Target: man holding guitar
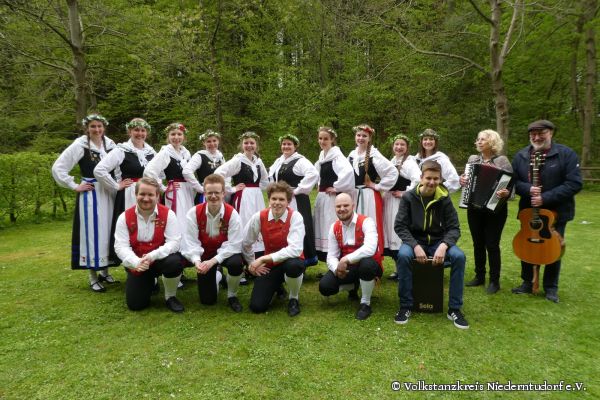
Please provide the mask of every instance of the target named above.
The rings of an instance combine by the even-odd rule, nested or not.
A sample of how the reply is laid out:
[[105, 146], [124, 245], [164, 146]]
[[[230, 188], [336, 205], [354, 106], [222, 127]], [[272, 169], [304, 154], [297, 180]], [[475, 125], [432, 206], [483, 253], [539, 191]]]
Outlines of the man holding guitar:
[[[516, 254], [522, 236], [525, 245], [542, 242], [549, 244], [553, 230], [559, 234], [562, 242], [567, 222], [574, 218], [575, 210], [574, 196], [582, 189], [582, 182], [578, 158], [575, 152], [569, 147], [553, 142], [554, 124], [547, 120], [538, 120], [528, 125], [530, 145], [519, 151], [515, 156], [512, 163], [514, 173], [516, 193], [520, 196], [519, 208], [522, 230], [515, 238], [513, 245]], [[548, 264], [544, 267], [543, 284], [546, 299], [558, 303], [558, 285], [561, 262], [560, 258]], [[532, 293], [533, 288], [534, 264], [522, 260], [526, 257], [521, 257], [521, 270], [522, 284], [511, 291], [516, 294]], [[528, 209], [533, 209], [540, 227], [533, 220], [526, 224], [521, 216], [527, 214]], [[542, 226], [551, 219], [538, 216], [544, 212], [555, 214], [555, 226]], [[531, 234], [522, 231], [532, 230]], [[548, 232], [547, 235], [539, 232]], [[540, 255], [547, 252], [541, 251]]]

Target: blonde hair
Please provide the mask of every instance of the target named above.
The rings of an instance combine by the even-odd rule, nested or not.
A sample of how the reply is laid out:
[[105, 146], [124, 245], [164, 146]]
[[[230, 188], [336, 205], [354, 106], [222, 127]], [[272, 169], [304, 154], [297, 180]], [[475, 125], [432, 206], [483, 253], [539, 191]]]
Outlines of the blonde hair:
[[489, 129], [485, 129], [487, 130], [479, 131], [478, 136], [484, 134], [489, 142], [491, 150], [494, 155], [500, 154], [504, 146], [504, 142], [500, 136], [496, 131]]

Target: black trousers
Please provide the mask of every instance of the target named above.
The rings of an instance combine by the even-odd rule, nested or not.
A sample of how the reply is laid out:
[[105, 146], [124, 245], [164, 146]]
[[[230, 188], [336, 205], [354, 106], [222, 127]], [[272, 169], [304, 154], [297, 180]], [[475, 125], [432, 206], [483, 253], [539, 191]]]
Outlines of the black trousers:
[[276, 291], [285, 280], [284, 276], [286, 275], [290, 278], [296, 278], [303, 274], [305, 269], [303, 260], [299, 258], [292, 258], [286, 260], [272, 268], [268, 274], [258, 277], [254, 280], [254, 284], [251, 296], [249, 308], [256, 313], [261, 313], [266, 312]]
[[149, 269], [140, 275], [135, 275], [127, 268], [127, 278], [125, 287], [126, 297], [126, 302], [129, 309], [135, 311], [141, 310], [146, 308], [150, 305], [150, 301], [155, 278], [161, 275], [167, 278], [174, 278], [180, 275], [183, 270], [182, 261], [182, 257], [180, 253], [174, 253], [161, 260], [156, 260]]
[[[200, 301], [201, 304], [212, 305], [216, 303], [218, 291], [216, 280], [217, 264], [205, 274], [197, 274], [198, 284], [198, 289]], [[230, 276], [238, 276], [242, 274], [243, 270], [243, 262], [241, 254], [234, 254], [223, 261], [220, 265], [227, 269]]]
[[506, 206], [494, 213], [488, 212], [483, 210], [469, 209], [467, 211], [468, 222], [473, 244], [474, 251], [475, 271], [477, 279], [485, 280], [486, 270], [486, 257], [489, 262], [490, 278], [490, 282], [499, 283], [501, 264], [500, 241], [502, 233], [507, 217], [507, 207]]
[[369, 257], [360, 260], [359, 263], [349, 266], [347, 274], [345, 278], [339, 278], [330, 270], [323, 276], [319, 282], [319, 290], [322, 295], [327, 296], [336, 295], [339, 291], [340, 285], [347, 284], [358, 283], [359, 280], [370, 281], [382, 275], [382, 270], [378, 263], [373, 258]]
[[[559, 260], [551, 264], [545, 265], [543, 269], [543, 287], [546, 292], [549, 289], [558, 290], [558, 284], [561, 265], [561, 258]], [[533, 278], [533, 265], [522, 261], [521, 264], [521, 276], [524, 282], [532, 282]], [[557, 232], [563, 237], [565, 232], [567, 221], [563, 222], [557, 222], [554, 227]]]

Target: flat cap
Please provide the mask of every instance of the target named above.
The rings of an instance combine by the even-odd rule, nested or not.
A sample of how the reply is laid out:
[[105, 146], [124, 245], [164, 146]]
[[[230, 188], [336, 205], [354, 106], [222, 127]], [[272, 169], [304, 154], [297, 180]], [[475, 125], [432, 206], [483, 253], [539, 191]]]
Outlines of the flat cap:
[[540, 130], [549, 129], [554, 131], [555, 129], [555, 125], [551, 122], [547, 120], [538, 120], [533, 122], [528, 125], [528, 132], [532, 131], [533, 130]]

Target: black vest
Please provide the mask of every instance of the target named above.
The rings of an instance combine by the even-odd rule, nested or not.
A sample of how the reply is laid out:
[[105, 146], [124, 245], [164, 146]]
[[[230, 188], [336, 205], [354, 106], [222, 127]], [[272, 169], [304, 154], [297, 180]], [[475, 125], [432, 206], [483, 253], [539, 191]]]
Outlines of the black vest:
[[[133, 178], [139, 178], [143, 177], [144, 169], [145, 167], [140, 164], [137, 154], [133, 152], [124, 151], [124, 157], [123, 161], [120, 166], [121, 173], [122, 179]], [[154, 156], [154, 154], [149, 154], [145, 156], [146, 160], [150, 161]]]
[[333, 187], [334, 182], [338, 180], [338, 177], [333, 168], [333, 160], [322, 163], [321, 162], [320, 171], [319, 190], [324, 190], [329, 187]]
[[[365, 183], [365, 170], [364, 161], [359, 163], [359, 174], [354, 173], [355, 179], [355, 186], [364, 185]], [[369, 157], [369, 177], [372, 182], [377, 183], [380, 179], [380, 178], [373, 164], [373, 157]], [[352, 165], [353, 163], [353, 158], [350, 156], [349, 160]]]
[[195, 171], [196, 176], [198, 181], [202, 183], [207, 176], [214, 173], [214, 172], [219, 166], [223, 164], [222, 158], [213, 162], [209, 157], [204, 154], [200, 153], [200, 156], [202, 160], [201, 166]]
[[294, 174], [293, 169], [295, 165], [300, 158], [297, 158], [286, 164], [281, 164], [280, 168], [277, 175], [277, 181], [282, 181], [287, 182], [289, 186], [293, 188], [297, 188], [299, 184], [303, 177], [298, 175]]
[[93, 171], [97, 164], [101, 161], [101, 157], [99, 152], [85, 148], [83, 156], [78, 163], [80, 171], [82, 177], [90, 178], [94, 177]]
[[177, 179], [179, 180], [183, 180], [182, 169], [180, 162], [172, 157], [170, 157], [170, 161], [168, 165], [164, 170], [165, 175], [167, 180], [173, 180]]
[[240, 183], [249, 184], [259, 184], [261, 177], [261, 172], [258, 164], [256, 166], [258, 174], [256, 182], [253, 179], [253, 174], [252, 167], [242, 162], [241, 163], [240, 171], [237, 174], [232, 176], [232, 182], [234, 186]]

